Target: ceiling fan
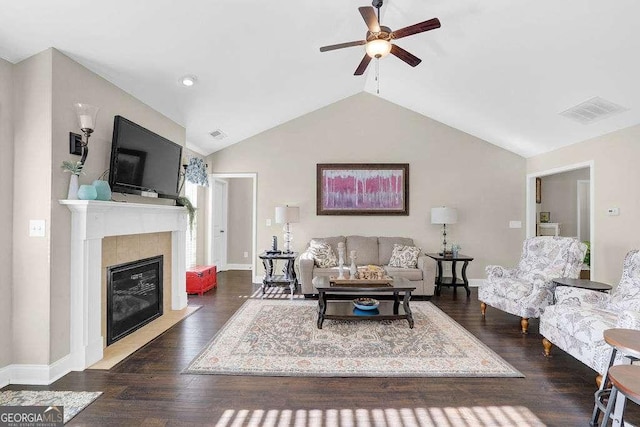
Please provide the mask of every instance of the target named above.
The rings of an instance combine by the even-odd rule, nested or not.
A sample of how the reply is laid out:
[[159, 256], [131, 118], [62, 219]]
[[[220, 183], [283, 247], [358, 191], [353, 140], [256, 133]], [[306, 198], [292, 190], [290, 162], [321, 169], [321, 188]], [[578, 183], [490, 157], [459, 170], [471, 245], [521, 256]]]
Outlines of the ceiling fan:
[[[439, 28], [441, 25], [439, 20], [435, 18], [393, 31], [388, 27], [380, 25], [380, 8], [383, 4], [383, 0], [373, 0], [372, 7], [359, 7], [358, 9], [368, 27], [365, 40], [354, 41], [321, 47], [319, 52], [324, 52], [349, 47], [365, 45], [366, 53], [355, 71], [354, 75], [362, 75], [369, 64], [372, 58], [382, 58], [390, 53], [413, 67], [417, 66], [422, 60], [407, 51], [392, 43], [393, 40]], [[374, 8], [374, 6], [377, 10], [377, 17]]]

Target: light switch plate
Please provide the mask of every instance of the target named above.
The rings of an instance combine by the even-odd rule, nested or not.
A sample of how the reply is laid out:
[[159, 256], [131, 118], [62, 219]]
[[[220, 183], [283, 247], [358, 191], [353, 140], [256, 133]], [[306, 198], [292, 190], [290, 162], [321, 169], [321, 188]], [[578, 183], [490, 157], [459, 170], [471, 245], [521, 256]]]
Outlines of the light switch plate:
[[510, 221], [509, 224], [509, 228], [522, 228], [522, 222], [520, 221]]
[[45, 220], [30, 220], [29, 223], [29, 236], [32, 237], [45, 237]]
[[620, 215], [620, 211], [619, 208], [615, 207], [611, 207], [613, 208], [608, 208], [607, 213], [607, 215], [612, 216], [616, 216]]
[[266, 226], [269, 227], [272, 225], [272, 220], [270, 219], [266, 219]]

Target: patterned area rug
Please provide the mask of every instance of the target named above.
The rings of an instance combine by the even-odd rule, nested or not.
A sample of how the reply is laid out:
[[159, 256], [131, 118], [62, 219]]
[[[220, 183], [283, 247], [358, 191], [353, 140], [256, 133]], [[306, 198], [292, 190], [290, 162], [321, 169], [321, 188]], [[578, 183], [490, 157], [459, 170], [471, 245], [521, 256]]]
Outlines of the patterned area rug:
[[84, 409], [102, 394], [102, 392], [83, 392], [61, 391], [4, 391], [0, 393], [0, 406], [49, 406], [64, 407], [64, 423], [66, 423]]
[[415, 327], [410, 329], [406, 320], [385, 321], [325, 320], [323, 329], [317, 329], [317, 301], [248, 300], [234, 315], [183, 373], [200, 374], [261, 375], [269, 376], [396, 377], [523, 377], [523, 375], [448, 316], [429, 302], [412, 302]]

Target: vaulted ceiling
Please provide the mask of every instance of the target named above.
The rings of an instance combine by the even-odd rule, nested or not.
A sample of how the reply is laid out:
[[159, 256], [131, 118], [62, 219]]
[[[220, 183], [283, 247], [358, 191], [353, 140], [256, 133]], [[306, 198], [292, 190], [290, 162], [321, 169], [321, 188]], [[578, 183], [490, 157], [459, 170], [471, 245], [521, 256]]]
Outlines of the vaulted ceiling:
[[[365, 38], [366, 27], [357, 7], [370, 5], [369, 0], [214, 0], [177, 1], [173, 0], [114, 0], [97, 2], [82, 0], [0, 0], [0, 57], [14, 63], [53, 46], [187, 128], [188, 145], [205, 155], [363, 90], [379, 96], [527, 157], [640, 123], [640, 24], [640, 3], [635, 0], [491, 0], [386, 0], [381, 12], [381, 24], [396, 29], [438, 16], [443, 28], [397, 40], [397, 44], [423, 60], [415, 69], [392, 56], [380, 59], [377, 73], [374, 59], [362, 77], [352, 75], [365, 50], [360, 46], [320, 54], [318, 47]], [[628, 111], [585, 125], [557, 114], [596, 95], [625, 107]], [[189, 89], [177, 84], [180, 76], [197, 75], [197, 84]], [[208, 134], [220, 128], [228, 137], [217, 142]]]

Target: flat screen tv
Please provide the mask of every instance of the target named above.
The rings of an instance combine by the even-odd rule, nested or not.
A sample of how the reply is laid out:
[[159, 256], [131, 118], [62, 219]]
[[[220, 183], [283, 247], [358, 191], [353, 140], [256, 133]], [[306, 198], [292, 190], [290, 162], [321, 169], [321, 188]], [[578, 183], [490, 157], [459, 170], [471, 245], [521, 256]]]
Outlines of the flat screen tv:
[[174, 199], [178, 196], [182, 150], [181, 146], [125, 118], [115, 115], [109, 177], [109, 183], [113, 191], [127, 193]]

